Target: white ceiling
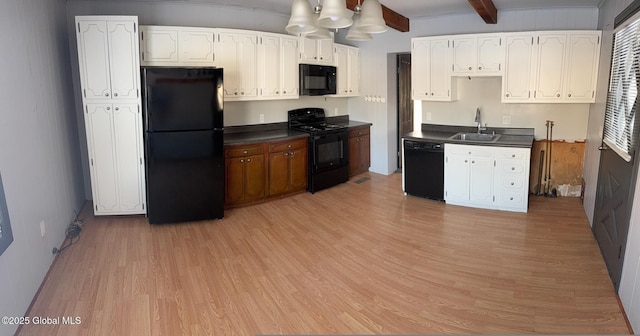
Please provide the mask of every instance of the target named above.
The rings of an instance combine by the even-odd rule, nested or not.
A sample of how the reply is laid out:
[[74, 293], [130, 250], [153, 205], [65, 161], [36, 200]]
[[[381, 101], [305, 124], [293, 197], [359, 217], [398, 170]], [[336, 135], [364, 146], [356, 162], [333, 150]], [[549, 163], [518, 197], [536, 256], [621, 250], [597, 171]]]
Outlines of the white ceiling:
[[[467, 0], [380, 0], [381, 3], [402, 15], [411, 19], [425, 17], [454, 14], [474, 13], [473, 9], [469, 4]], [[525, 9], [538, 8], [597, 7], [606, 0], [493, 0], [498, 11], [502, 10]], [[280, 13], [289, 14], [293, 0], [141, 0], [147, 2], [159, 2], [163, 1], [172, 2], [186, 2], [219, 4], [244, 7], [258, 9]], [[68, 2], [99, 1], [103, 2], [106, 0], [67, 0]], [[112, 1], [131, 2], [131, 0], [109, 0]], [[313, 4], [318, 0], [308, 0]]]

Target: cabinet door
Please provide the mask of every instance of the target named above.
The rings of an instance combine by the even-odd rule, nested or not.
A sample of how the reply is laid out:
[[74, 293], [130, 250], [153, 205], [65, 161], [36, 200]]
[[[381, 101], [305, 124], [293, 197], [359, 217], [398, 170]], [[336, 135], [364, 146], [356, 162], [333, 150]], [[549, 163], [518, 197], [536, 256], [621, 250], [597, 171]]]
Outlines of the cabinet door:
[[445, 168], [445, 200], [448, 201], [468, 202], [469, 198], [469, 160], [467, 156], [458, 154], [446, 153]]
[[225, 174], [226, 178], [225, 185], [225, 203], [229, 205], [234, 204], [241, 203], [244, 201], [245, 179], [245, 163], [246, 159], [243, 157], [238, 158], [229, 158], [225, 159]]
[[220, 32], [218, 37], [219, 42], [216, 46], [216, 54], [219, 59], [216, 63], [224, 69], [224, 93], [225, 99], [236, 98], [241, 95], [241, 77], [240, 73], [241, 69], [241, 49], [240, 44], [242, 43], [240, 34], [225, 32]]
[[280, 44], [281, 49], [280, 51], [281, 61], [280, 65], [281, 77], [281, 96], [291, 98], [295, 98], [299, 96], [299, 78], [298, 55], [298, 39], [293, 37], [281, 37]]
[[359, 95], [360, 91], [360, 68], [359, 49], [355, 48], [348, 48], [348, 82], [349, 94], [353, 96]]
[[174, 27], [150, 26], [141, 26], [140, 43], [142, 52], [141, 55], [141, 63], [144, 65], [178, 65], [178, 28]]
[[265, 195], [265, 176], [264, 155], [255, 155], [246, 158], [245, 169], [245, 201], [250, 202], [262, 199]]
[[286, 151], [285, 152], [269, 153], [269, 188], [268, 195], [272, 196], [286, 193], [288, 190], [289, 182], [290, 160], [289, 158], [290, 152]]
[[563, 100], [562, 94], [565, 62], [566, 34], [551, 34], [541, 33], [537, 39], [537, 62], [534, 99], [538, 101], [553, 102]]
[[260, 58], [262, 75], [262, 97], [279, 97], [281, 93], [281, 80], [282, 70], [280, 38], [276, 36], [266, 35], [261, 37], [261, 60]]
[[317, 40], [318, 44], [318, 62], [322, 64], [333, 65], [334, 63], [333, 55], [334, 53], [334, 44], [333, 39], [323, 39], [321, 40]]
[[467, 38], [454, 38], [452, 42], [453, 43], [452, 52], [452, 60], [453, 64], [452, 69], [453, 74], [470, 74], [476, 72], [477, 64], [477, 53], [478, 49], [476, 37], [469, 37]]
[[521, 35], [507, 35], [505, 39], [506, 56], [505, 59], [505, 71], [502, 83], [502, 102], [525, 102], [531, 100], [532, 72], [532, 65], [534, 61], [534, 37], [531, 33]]
[[431, 91], [430, 100], [436, 100], [447, 101], [451, 100], [451, 77], [449, 69], [450, 66], [449, 39], [435, 39], [430, 42], [429, 73]]
[[350, 176], [358, 174], [361, 165], [360, 160], [361, 156], [360, 149], [361, 148], [360, 144], [359, 137], [355, 136], [349, 136], [349, 174]]
[[430, 42], [428, 39], [414, 39], [412, 45], [411, 59], [412, 95], [414, 100], [425, 100], [429, 98], [431, 89], [430, 88], [429, 74]]
[[141, 116], [139, 105], [134, 103], [122, 104], [118, 103], [113, 105], [114, 145], [114, 154], [116, 159], [118, 196], [120, 207], [120, 213], [142, 213], [144, 209], [143, 204], [145, 198], [143, 190], [144, 170], [142, 155], [142, 143]]
[[84, 98], [89, 99], [99, 99], [110, 98], [111, 92], [108, 48], [108, 32], [106, 20], [95, 21], [83, 20], [78, 22], [78, 35], [77, 33], [78, 45], [79, 65], [80, 75]]
[[139, 92], [139, 79], [140, 75], [139, 68], [139, 58], [138, 39], [136, 23], [132, 21], [108, 21], [109, 51], [109, 64], [111, 83], [112, 99], [134, 99], [138, 98]]
[[504, 57], [504, 47], [502, 43], [502, 36], [486, 36], [484, 37], [478, 37], [477, 44], [477, 70], [479, 74], [486, 75], [501, 75], [503, 68], [502, 64]]
[[113, 116], [113, 108], [111, 104], [87, 104], [85, 112], [85, 122], [92, 187], [92, 192], [95, 214], [108, 213], [113, 213], [119, 211], [118, 188], [118, 173], [116, 149], [115, 128]]
[[214, 66], [214, 45], [215, 35], [213, 29], [185, 29], [181, 28], [178, 32], [179, 60], [180, 64], [187, 65], [193, 65]]
[[595, 100], [595, 91], [597, 79], [597, 72], [600, 50], [600, 32], [577, 34], [569, 34], [566, 73], [566, 88], [564, 91], [564, 99], [571, 102], [580, 102], [593, 103]]
[[349, 68], [348, 59], [348, 48], [343, 46], [335, 45], [335, 64], [337, 68], [337, 95], [345, 96], [349, 94], [348, 85], [348, 66]]
[[289, 181], [289, 191], [295, 191], [306, 190], [308, 181], [308, 177], [307, 173], [308, 169], [308, 153], [306, 147], [304, 148], [298, 149], [291, 151], [289, 158], [290, 162]]
[[469, 199], [472, 203], [481, 204], [492, 204], [494, 201], [493, 185], [494, 165], [494, 159], [483, 157], [473, 157], [469, 157]]
[[309, 39], [302, 36], [299, 41], [300, 49], [300, 63], [317, 63], [318, 53], [318, 44], [317, 40]]

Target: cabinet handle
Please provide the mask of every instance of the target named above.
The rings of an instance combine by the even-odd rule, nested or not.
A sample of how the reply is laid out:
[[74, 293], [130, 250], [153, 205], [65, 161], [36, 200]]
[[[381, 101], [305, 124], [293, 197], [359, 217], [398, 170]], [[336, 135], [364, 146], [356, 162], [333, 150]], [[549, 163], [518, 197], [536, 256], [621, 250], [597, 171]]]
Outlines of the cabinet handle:
[[246, 93], [242, 92], [241, 91], [241, 95], [244, 95]]
[[317, 60], [319, 58], [317, 56], [313, 56], [315, 57], [313, 58]]
[[570, 94], [568, 94], [568, 97], [572, 97], [572, 95]]
[[284, 156], [288, 156], [289, 154], [290, 153], [286, 152], [285, 151]]
[[320, 60], [323, 60], [323, 57], [320, 57]]
[[110, 107], [106, 107], [106, 110], [110, 111], [108, 110], [112, 109]]
[[429, 94], [430, 93], [426, 92], [425, 95], [428, 96]]
[[463, 161], [466, 163], [469, 161], [467, 160]]
[[274, 92], [277, 94], [279, 94], [279, 91]]
[[113, 94], [115, 98], [116, 97], [118, 96], [118, 93], [115, 93]]
[[513, 197], [510, 197], [511, 202], [513, 199]]
[[507, 92], [506, 97], [510, 97], [510, 94], [508, 93]]
[[555, 96], [559, 98], [560, 96], [560, 94], [558, 94]]
[[483, 69], [482, 66], [478, 66], [480, 67], [477, 69], [482, 70]]
[[109, 97], [109, 93], [105, 93], [105, 96], [108, 97]]
[[472, 70], [472, 69], [471, 65], [468, 69], [468, 70]]
[[513, 168], [510, 170], [514, 171], [515, 169], [515, 167], [511, 167]]
[[294, 152], [290, 152], [290, 156], [293, 157], [295, 153]]
[[287, 94], [287, 91], [283, 91], [283, 94]]
[[118, 111], [119, 111], [119, 107], [115, 107], [115, 110]]
[[246, 154], [248, 153], [248, 150], [244, 150], [243, 153]]
[[349, 92], [352, 92], [352, 90], [349, 90]]
[[234, 95], [238, 95], [238, 92], [234, 92]]
[[244, 159], [241, 159], [240, 162], [243, 163], [244, 163]]
[[472, 164], [475, 164], [475, 161], [472, 161]]
[[431, 95], [433, 96], [434, 94], [432, 91]]
[[512, 158], [515, 158], [515, 154], [512, 154]]
[[290, 144], [286, 146], [289, 148], [291, 148], [293, 146]]
[[247, 162], [251, 162], [252, 159], [247, 159]]
[[512, 187], [514, 184], [514, 182], [511, 182]]

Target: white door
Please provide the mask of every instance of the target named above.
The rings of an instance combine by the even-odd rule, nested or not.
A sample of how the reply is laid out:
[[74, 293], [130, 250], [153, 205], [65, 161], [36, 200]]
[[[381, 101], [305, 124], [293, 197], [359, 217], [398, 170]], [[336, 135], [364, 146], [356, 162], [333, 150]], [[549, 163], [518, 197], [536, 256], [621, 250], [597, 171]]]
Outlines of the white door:
[[245, 98], [252, 97], [257, 97], [259, 92], [258, 75], [258, 38], [256, 34], [238, 34], [239, 48], [240, 48], [239, 57], [240, 55], [238, 72], [240, 75], [240, 96]]
[[433, 39], [430, 44], [429, 71], [431, 94], [430, 100], [441, 100], [446, 101], [450, 100], [451, 81], [451, 77], [449, 69], [450, 65], [449, 43], [449, 39]]
[[337, 68], [337, 90], [337, 94], [343, 96], [348, 95], [348, 60], [348, 48], [343, 46], [335, 45], [335, 64]]
[[485, 37], [478, 37], [477, 42], [477, 70], [480, 74], [487, 75], [502, 75], [503, 66], [502, 64], [504, 57], [504, 47], [502, 43], [502, 36], [487, 36]]
[[263, 35], [261, 38], [261, 49], [260, 66], [262, 81], [262, 97], [279, 97], [281, 93], [281, 78], [282, 72], [281, 65], [281, 54], [280, 37], [269, 35]]
[[118, 188], [119, 213], [140, 213], [144, 210], [143, 203], [145, 198], [143, 190], [144, 170], [142, 155], [141, 115], [139, 105], [135, 103], [130, 103], [126, 104], [113, 104], [113, 147], [116, 160]]
[[595, 33], [573, 34], [569, 35], [566, 69], [566, 87], [564, 91], [564, 99], [570, 101], [593, 103], [595, 100], [595, 92], [597, 77], [597, 69], [599, 60], [600, 48], [600, 32]]
[[214, 62], [214, 43], [215, 37], [214, 30], [210, 29], [201, 29], [197, 30], [193, 29], [180, 29], [178, 32], [179, 60], [181, 64], [188, 65], [197, 65], [212, 66]]
[[522, 35], [508, 35], [505, 39], [506, 56], [505, 59], [505, 69], [502, 88], [503, 93], [502, 98], [502, 102], [525, 102], [531, 100], [532, 71], [531, 71], [534, 60], [534, 36], [530, 34], [524, 34]]
[[159, 66], [164, 65], [177, 65], [179, 57], [178, 44], [178, 28], [174, 27], [150, 26], [143, 26], [140, 33], [141, 63], [144, 65], [155, 65]]
[[85, 112], [85, 121], [90, 169], [91, 177], [94, 208], [96, 214], [105, 213], [113, 213], [119, 211], [118, 188], [119, 184], [118, 179], [117, 158], [115, 150], [115, 144], [116, 140], [114, 131], [115, 127], [113, 117], [113, 108], [111, 104], [87, 104]]
[[492, 204], [494, 201], [493, 187], [494, 165], [494, 159], [485, 157], [469, 157], [469, 199], [472, 203], [481, 204]]
[[140, 76], [139, 69], [139, 63], [138, 36], [135, 22], [129, 21], [108, 21], [109, 57], [109, 64], [111, 83], [112, 99], [137, 99], [139, 94], [139, 80]]
[[411, 63], [411, 67], [412, 95], [414, 100], [427, 100], [430, 96], [429, 63], [429, 57], [430, 43], [428, 39], [414, 39], [412, 44]]
[[224, 76], [224, 93], [225, 99], [238, 97], [240, 94], [241, 85], [240, 66], [240, 57], [239, 53], [240, 49], [239, 44], [241, 43], [239, 34], [223, 32], [219, 34], [219, 42], [216, 46], [216, 54], [218, 58], [216, 62], [219, 67], [223, 68]]
[[108, 35], [107, 24], [105, 20], [93, 21], [78, 21], [78, 49], [80, 73], [84, 98], [89, 99], [99, 99], [110, 98], [111, 94], [111, 85], [110, 81]]
[[318, 63], [318, 44], [317, 40], [309, 39], [304, 37], [300, 37], [300, 63]]
[[360, 73], [359, 49], [355, 48], [349, 48], [348, 53], [349, 51], [348, 64], [348, 79], [349, 95], [359, 95], [360, 91], [360, 77], [359, 79]]
[[475, 37], [469, 37], [467, 38], [454, 38], [452, 42], [453, 46], [452, 51], [453, 55], [452, 59], [453, 63], [452, 72], [455, 74], [468, 74], [476, 72], [477, 62], [476, 64], [477, 56], [477, 42]]
[[534, 98], [538, 101], [546, 101], [551, 102], [563, 100], [562, 94], [565, 62], [566, 34], [549, 34], [541, 33], [538, 37], [538, 41], [537, 66]]
[[323, 39], [318, 41], [318, 62], [322, 64], [333, 65], [334, 63], [333, 55], [334, 53], [334, 46], [333, 39]]
[[298, 39], [293, 37], [288, 38], [282, 37], [280, 42], [281, 46], [280, 54], [281, 58], [281, 87], [282, 91], [281, 96], [284, 96], [294, 98], [298, 97], [299, 93], [299, 77], [298, 54]]

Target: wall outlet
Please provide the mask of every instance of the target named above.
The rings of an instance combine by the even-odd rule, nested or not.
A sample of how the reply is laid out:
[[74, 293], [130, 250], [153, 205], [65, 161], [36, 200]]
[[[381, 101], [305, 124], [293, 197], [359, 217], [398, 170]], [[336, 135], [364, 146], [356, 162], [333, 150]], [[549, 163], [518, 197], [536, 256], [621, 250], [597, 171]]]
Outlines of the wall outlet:
[[503, 117], [502, 124], [507, 125], [511, 124], [511, 116], [505, 115]]
[[260, 114], [259, 117], [259, 121], [260, 123], [264, 123], [265, 120], [264, 115], [265, 114]]
[[426, 120], [428, 121], [432, 120], [432, 113], [430, 112], [426, 112]]
[[42, 220], [40, 223], [41, 238], [42, 237], [44, 237], [46, 233], [46, 225], [45, 220]]
[[339, 113], [339, 108], [337, 107], [335, 107], [334, 114], [336, 117]]

